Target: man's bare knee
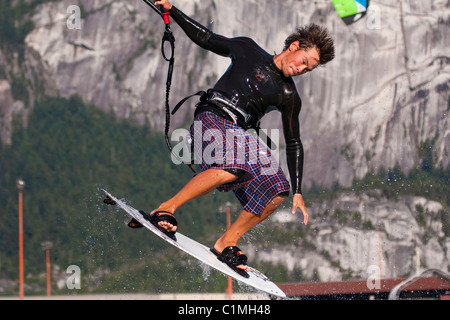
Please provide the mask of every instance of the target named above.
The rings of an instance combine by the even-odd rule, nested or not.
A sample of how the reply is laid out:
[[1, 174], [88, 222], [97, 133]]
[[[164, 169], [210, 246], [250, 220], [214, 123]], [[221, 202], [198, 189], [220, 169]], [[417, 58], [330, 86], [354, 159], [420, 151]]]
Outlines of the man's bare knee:
[[287, 197], [288, 196], [284, 194], [280, 194], [276, 196], [275, 197], [267, 206], [264, 210], [261, 216], [262, 219], [264, 219], [271, 215], [284, 201]]

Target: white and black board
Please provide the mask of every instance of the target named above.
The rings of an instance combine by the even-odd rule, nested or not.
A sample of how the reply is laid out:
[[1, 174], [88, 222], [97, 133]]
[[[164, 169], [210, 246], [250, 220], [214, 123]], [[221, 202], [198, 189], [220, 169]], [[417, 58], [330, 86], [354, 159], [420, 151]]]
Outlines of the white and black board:
[[125, 202], [113, 196], [106, 190], [102, 189], [108, 197], [115, 201], [117, 206], [123, 210], [149, 230], [164, 240], [181, 250], [187, 253], [200, 261], [237, 280], [256, 289], [277, 297], [284, 298], [286, 297], [285, 293], [266, 276], [252, 267], [249, 267], [248, 278], [240, 275], [224, 263], [218, 260], [215, 254], [211, 252], [209, 248], [190, 238], [178, 232], [176, 234], [176, 241], [172, 239], [159, 230], [143, 217], [138, 210], [125, 203]]

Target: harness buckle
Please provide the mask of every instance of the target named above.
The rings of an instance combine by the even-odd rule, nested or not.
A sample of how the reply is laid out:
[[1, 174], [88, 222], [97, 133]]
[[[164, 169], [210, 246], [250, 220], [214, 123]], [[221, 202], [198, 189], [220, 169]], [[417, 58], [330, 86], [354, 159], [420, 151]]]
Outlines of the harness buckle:
[[214, 91], [213, 91], [209, 93], [209, 97], [206, 99], [212, 102], [218, 102], [227, 107], [232, 109], [228, 111], [234, 112], [238, 112], [244, 119], [245, 123], [249, 124], [252, 117], [252, 116], [241, 108], [238, 105], [239, 98], [235, 96], [231, 99], [231, 100], [224, 96], [218, 92]]

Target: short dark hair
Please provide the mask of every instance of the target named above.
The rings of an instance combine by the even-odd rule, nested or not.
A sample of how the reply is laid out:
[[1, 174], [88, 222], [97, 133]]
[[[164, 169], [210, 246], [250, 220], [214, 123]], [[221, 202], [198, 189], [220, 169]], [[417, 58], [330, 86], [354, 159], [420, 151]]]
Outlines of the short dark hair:
[[291, 44], [296, 41], [299, 41], [299, 45], [300, 49], [307, 50], [314, 47], [318, 50], [320, 60], [319, 63], [321, 64], [325, 64], [334, 59], [335, 55], [334, 41], [330, 36], [326, 28], [317, 25], [313, 23], [303, 27], [297, 28], [296, 32], [292, 33], [291, 35], [286, 38], [284, 50], [288, 49]]

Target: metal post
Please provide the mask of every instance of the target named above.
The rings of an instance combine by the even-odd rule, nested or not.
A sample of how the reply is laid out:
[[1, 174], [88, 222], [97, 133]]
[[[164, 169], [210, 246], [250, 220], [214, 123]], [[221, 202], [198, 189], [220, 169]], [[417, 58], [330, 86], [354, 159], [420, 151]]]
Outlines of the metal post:
[[19, 179], [17, 181], [17, 186], [19, 193], [18, 199], [19, 213], [19, 296], [20, 300], [24, 300], [24, 276], [23, 253], [23, 196], [22, 192], [26, 183], [23, 180]]
[[52, 245], [52, 243], [48, 241], [41, 243], [42, 247], [42, 248], [46, 253], [46, 264], [47, 284], [47, 296], [51, 297], [51, 274], [50, 255], [50, 249]]

